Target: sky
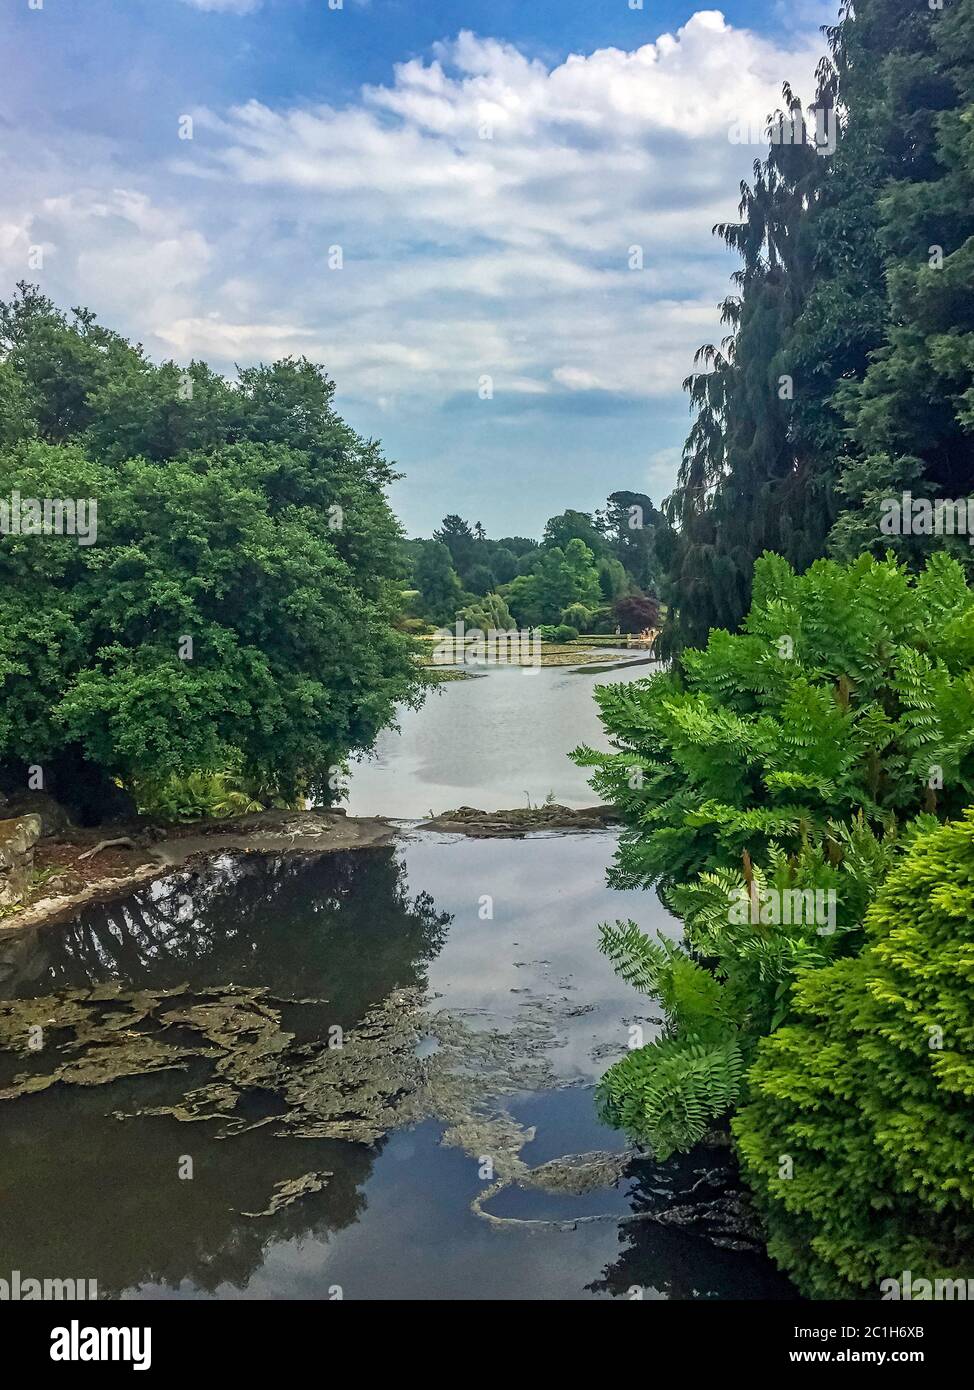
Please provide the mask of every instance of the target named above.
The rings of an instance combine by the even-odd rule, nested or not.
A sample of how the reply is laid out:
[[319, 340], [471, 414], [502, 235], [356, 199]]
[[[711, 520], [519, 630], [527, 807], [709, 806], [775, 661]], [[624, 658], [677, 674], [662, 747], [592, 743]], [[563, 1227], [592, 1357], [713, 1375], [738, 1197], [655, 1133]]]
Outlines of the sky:
[[617, 488], [648, 492], [657, 503], [672, 489], [690, 417], [682, 386], [697, 347], [723, 335], [717, 308], [736, 264], [710, 229], [735, 217], [740, 183], [762, 152], [759, 133], [787, 78], [810, 105], [814, 72], [835, 7], [820, 0], [735, 0], [717, 11], [669, 0], [0, 0], [0, 298], [26, 278], [64, 307], [83, 304], [158, 360], [203, 358], [223, 372], [292, 354], [320, 362], [337, 384], [337, 408], [361, 435], [378, 438], [403, 475], [390, 498], [408, 533], [428, 535], [448, 511], [482, 522], [490, 535], [539, 535], [547, 518], [570, 507], [592, 512]]

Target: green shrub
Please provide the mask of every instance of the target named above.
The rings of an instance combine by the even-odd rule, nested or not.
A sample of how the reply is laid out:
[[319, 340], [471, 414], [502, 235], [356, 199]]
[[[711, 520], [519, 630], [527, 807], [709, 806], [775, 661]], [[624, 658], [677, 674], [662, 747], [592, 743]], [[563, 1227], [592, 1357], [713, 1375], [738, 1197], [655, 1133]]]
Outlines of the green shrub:
[[135, 797], [139, 813], [170, 824], [211, 818], [222, 819], [262, 810], [274, 800], [270, 792], [235, 774], [196, 771], [186, 776], [171, 775], [162, 779], [146, 779], [135, 785]]
[[576, 628], [566, 624], [542, 624], [536, 630], [540, 636], [542, 641], [556, 643], [568, 643], [578, 639], [579, 633]]
[[46, 299], [22, 285], [18, 298], [0, 305], [0, 366], [31, 408], [0, 444], [0, 496], [91, 499], [98, 504], [96, 544], [10, 533], [0, 548], [0, 771], [23, 787], [28, 766], [43, 765], [46, 789], [96, 821], [114, 784], [240, 767], [288, 796], [305, 789], [325, 796], [332, 768], [352, 750], [369, 748], [403, 701], [417, 703], [424, 689], [408, 636], [401, 631], [400, 529], [384, 495], [395, 476], [375, 443], [356, 436], [334, 410], [334, 385], [319, 366], [302, 359], [242, 370], [231, 384], [197, 361], [184, 374], [173, 362], [158, 366], [79, 309], [70, 323]]
[[[922, 825], [937, 824], [933, 817], [923, 817], [903, 835], [890, 830], [879, 839], [862, 820], [849, 827], [834, 824], [821, 844], [806, 843], [795, 857], [773, 848], [770, 869], [719, 870], [673, 890], [672, 904], [683, 917], [690, 956], [665, 939], [651, 943], [633, 922], [601, 926], [601, 947], [623, 977], [661, 1004], [665, 1015], [663, 1038], [631, 1053], [608, 1070], [597, 1093], [603, 1116], [664, 1158], [674, 1149], [688, 1149], [744, 1095], [744, 1067], [753, 1060], [759, 1039], [793, 1016], [792, 988], [801, 971], [816, 969], [862, 948], [862, 917], [887, 870]], [[804, 908], [829, 902], [832, 910], [821, 919]], [[764, 922], [770, 904], [780, 921]]]
[[562, 623], [575, 629], [577, 634], [590, 631], [592, 626], [596, 610], [579, 603], [567, 606], [561, 615]]
[[660, 884], [664, 890], [702, 871], [740, 865], [744, 852], [763, 864], [773, 843], [792, 853], [809, 833], [823, 834], [831, 819], [851, 819], [860, 812], [877, 828], [926, 810], [954, 816], [974, 798], [974, 599], [957, 562], [938, 554], [917, 577], [892, 561], [863, 556], [848, 566], [821, 559], [799, 577], [780, 556], [765, 554], [755, 567], [753, 605], [740, 636], [713, 629], [706, 649], [684, 651], [681, 671], [663, 671], [643, 681], [597, 687], [602, 720], [619, 752], [575, 749], [575, 762], [593, 768], [592, 786], [619, 809], [626, 823], [612, 881], [620, 886]]
[[802, 975], [795, 992], [796, 1021], [763, 1040], [748, 1080], [752, 1099], [732, 1123], [744, 1169], [766, 1218], [771, 1254], [807, 1294], [816, 1297], [850, 1297], [910, 1270], [914, 1279], [970, 1277], [974, 1267], [974, 809], [961, 819], [920, 836], [890, 874], [865, 919], [866, 947], [861, 955]]

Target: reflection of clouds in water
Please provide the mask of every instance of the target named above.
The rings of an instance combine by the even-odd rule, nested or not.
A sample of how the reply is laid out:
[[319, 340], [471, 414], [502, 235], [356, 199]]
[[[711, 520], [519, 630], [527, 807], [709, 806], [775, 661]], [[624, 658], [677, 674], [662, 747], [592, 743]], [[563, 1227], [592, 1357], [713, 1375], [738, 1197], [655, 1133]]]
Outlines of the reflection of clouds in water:
[[557, 801], [574, 807], [590, 805], [598, 800], [586, 781], [586, 771], [573, 765], [567, 755], [580, 742], [607, 750], [608, 746], [593, 697], [595, 683], [628, 682], [646, 677], [652, 668], [634, 663], [632, 670], [616, 670], [603, 675], [589, 673], [567, 674], [564, 668], [542, 668], [530, 682], [517, 667], [494, 667], [482, 678], [448, 683], [431, 693], [421, 710], [402, 709], [399, 714], [400, 733], [385, 732], [377, 742], [378, 760], [353, 763], [346, 809], [353, 815], [425, 816], [468, 804], [484, 810], [500, 810], [541, 802], [552, 792]]
[[[108, 1112], [173, 1101], [198, 1079], [177, 1072], [116, 1087], [51, 1091], [9, 1109], [5, 1246], [14, 1267], [45, 1268], [56, 1258], [95, 1275], [103, 1286], [177, 1297], [327, 1297], [330, 1284], [341, 1284], [347, 1298], [408, 1297], [580, 1298], [606, 1272], [613, 1293], [634, 1283], [675, 1296], [735, 1296], [750, 1279], [776, 1297], [768, 1266], [715, 1250], [683, 1231], [619, 1232], [613, 1221], [562, 1233], [493, 1232], [469, 1207], [485, 1185], [469, 1152], [439, 1145], [442, 1126], [434, 1120], [392, 1134], [375, 1149], [345, 1142], [272, 1139], [264, 1129], [216, 1143], [206, 1125], [175, 1125], [166, 1117], [117, 1123]], [[470, 1029], [528, 1023], [537, 1009], [566, 1043], [547, 1052], [562, 1079], [595, 1079], [606, 1063], [589, 1055], [598, 1041], [625, 1040], [625, 1020], [654, 1010], [616, 976], [597, 950], [596, 923], [631, 916], [645, 928], [679, 929], [650, 893], [611, 892], [604, 883], [616, 835], [601, 833], [479, 840], [420, 833], [399, 847], [306, 858], [223, 857], [196, 874], [182, 870], [134, 900], [88, 912], [67, 928], [30, 937], [28, 954], [11, 962], [25, 991], [32, 977], [38, 993], [126, 974], [138, 984], [217, 981], [268, 987], [276, 995], [327, 996], [329, 1015], [353, 1023], [366, 1007], [411, 983], [440, 992], [433, 1009], [461, 1009]], [[532, 1165], [559, 1154], [615, 1145], [594, 1132], [591, 1091], [571, 1088], [512, 1096], [505, 1107], [538, 1136], [522, 1153]], [[335, 1173], [328, 1187], [261, 1222], [238, 1215], [263, 1208], [274, 1183], [314, 1169]], [[186, 1147], [199, 1158], [195, 1182], [176, 1185], [171, 1177]], [[480, 895], [494, 897], [494, 920], [479, 920]], [[591, 1005], [593, 1011], [567, 1018], [565, 1008]]]
[[[404, 851], [410, 885], [436, 880], [436, 904], [453, 917], [446, 948], [432, 961], [428, 979], [442, 1007], [485, 1010], [492, 1021], [526, 1020], [538, 1003], [553, 1006], [557, 1030], [565, 1044], [551, 1052], [551, 1062], [560, 1076], [596, 1080], [605, 1068], [605, 1060], [590, 1055], [600, 1044], [617, 1043], [621, 1051], [628, 1043], [627, 1019], [656, 1015], [655, 1006], [617, 976], [597, 947], [597, 925], [601, 920], [631, 917], [648, 931], [662, 930], [677, 938], [682, 929], [660, 904], [654, 893], [608, 890], [604, 879], [617, 841], [614, 832], [565, 835], [536, 835], [520, 840], [419, 838]], [[479, 898], [488, 893], [493, 899], [493, 920], [479, 920]], [[593, 1009], [576, 1017], [566, 1016], [567, 1010], [592, 1005]]]

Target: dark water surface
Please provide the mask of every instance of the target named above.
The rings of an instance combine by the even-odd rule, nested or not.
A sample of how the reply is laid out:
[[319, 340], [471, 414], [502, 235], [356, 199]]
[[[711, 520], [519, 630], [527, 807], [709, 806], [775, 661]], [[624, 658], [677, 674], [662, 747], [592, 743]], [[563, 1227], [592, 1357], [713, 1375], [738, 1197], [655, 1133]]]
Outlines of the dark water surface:
[[[208, 1078], [210, 1063], [194, 1059], [186, 1072], [163, 1072], [87, 1087], [62, 1085], [0, 1103], [0, 1273], [97, 1279], [102, 1296], [329, 1298], [338, 1287], [345, 1298], [519, 1298], [654, 1297], [790, 1297], [790, 1288], [764, 1258], [716, 1248], [699, 1235], [646, 1222], [624, 1227], [611, 1219], [564, 1229], [489, 1225], [469, 1205], [487, 1186], [476, 1151], [441, 1143], [446, 1123], [435, 1115], [389, 1132], [375, 1144], [277, 1136], [269, 1126], [218, 1140], [213, 1122], [180, 1123], [170, 1115], [115, 1119], [114, 1113], [171, 1103]], [[602, 833], [508, 841], [419, 834], [398, 847], [320, 857], [224, 856], [198, 869], [179, 871], [125, 902], [86, 911], [74, 922], [0, 944], [0, 995], [8, 999], [47, 996], [108, 981], [146, 988], [264, 987], [275, 997], [327, 999], [315, 1007], [281, 1005], [285, 1027], [311, 1039], [337, 1024], [349, 1030], [395, 989], [428, 990], [428, 1035], [416, 1045], [435, 1059], [437, 1013], [447, 1009], [470, 1030], [540, 1026], [549, 1080], [495, 1102], [512, 1123], [535, 1131], [520, 1153], [531, 1167], [566, 1154], [623, 1147], [621, 1136], [598, 1123], [591, 1088], [639, 1019], [652, 1037], [651, 1007], [614, 974], [595, 947], [595, 924], [606, 917], [633, 917], [648, 929], [677, 930], [651, 894], [610, 892], [603, 884], [615, 837]], [[580, 1196], [508, 1186], [487, 1203], [494, 1216], [556, 1220], [635, 1211], [694, 1181], [703, 1160], [692, 1156], [664, 1169], [644, 1162], [615, 1184]], [[264, 1210], [275, 1184], [315, 1170], [332, 1174], [325, 1187], [266, 1218], [242, 1215]], [[45, 1058], [0, 1053], [0, 1089]], [[248, 1099], [254, 1119], [275, 1100], [259, 1094]], [[178, 1177], [186, 1156], [194, 1162], [191, 1181]]]

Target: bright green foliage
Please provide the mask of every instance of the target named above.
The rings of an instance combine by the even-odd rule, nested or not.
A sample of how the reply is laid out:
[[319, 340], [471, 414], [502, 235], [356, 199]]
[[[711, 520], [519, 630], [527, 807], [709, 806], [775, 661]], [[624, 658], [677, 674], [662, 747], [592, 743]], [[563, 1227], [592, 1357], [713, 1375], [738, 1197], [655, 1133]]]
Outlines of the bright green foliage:
[[701, 1137], [709, 1122], [737, 1100], [743, 1071], [743, 1060], [736, 1022], [726, 1009], [723, 989], [717, 979], [664, 937], [653, 943], [632, 922], [601, 926], [602, 948], [623, 977], [661, 1003], [669, 1019], [667, 1031], [662, 1038], [632, 1052], [609, 1069], [599, 1086], [598, 1098], [603, 1117], [651, 1147], [661, 1160], [678, 1148], [688, 1148]]
[[135, 787], [137, 807], [140, 813], [164, 822], [190, 822], [202, 819], [225, 818], [263, 810], [266, 803], [252, 794], [239, 780], [226, 773], [207, 774], [195, 772], [184, 778], [172, 776], [162, 781], [146, 780]]
[[581, 604], [572, 604], [567, 607], [561, 615], [563, 624], [575, 629], [576, 633], [585, 632], [590, 630], [594, 619], [596, 610], [590, 609]]
[[822, 835], [829, 820], [862, 814], [879, 828], [927, 809], [955, 815], [974, 795], [974, 600], [957, 563], [937, 555], [916, 579], [892, 562], [864, 556], [848, 567], [822, 559], [799, 577], [780, 556], [765, 555], [755, 567], [754, 600], [742, 635], [713, 630], [706, 650], [685, 651], [682, 673], [662, 672], [645, 681], [596, 688], [604, 725], [620, 752], [612, 754], [577, 748], [574, 760], [594, 769], [593, 787], [621, 810], [626, 823], [613, 879], [621, 885], [672, 885], [700, 872], [740, 864], [743, 851], [762, 864], [772, 842], [793, 853], [811, 831]]
[[[522, 626], [555, 625], [560, 621], [584, 630], [609, 631], [608, 605], [633, 594], [642, 603], [641, 589], [654, 590], [659, 569], [655, 538], [666, 529], [665, 519], [645, 493], [621, 492], [610, 494], [604, 510], [592, 514], [570, 509], [548, 520], [541, 543], [521, 537], [489, 538], [479, 521], [471, 525], [457, 513], [446, 516], [430, 541], [417, 539], [400, 543], [398, 569], [406, 587], [420, 591], [414, 610], [435, 624], [449, 624], [477, 599], [496, 594], [506, 601]], [[0, 430], [2, 426], [4, 380], [0, 373]], [[14, 414], [20, 408], [14, 400], [9, 407]]]
[[481, 599], [459, 610], [458, 617], [465, 625], [467, 631], [476, 630], [484, 633], [511, 630], [514, 626], [514, 621], [505, 600], [496, 593], [488, 593]]
[[19, 299], [0, 308], [4, 379], [18, 384], [21, 422], [0, 452], [0, 496], [96, 499], [98, 543], [80, 547], [71, 536], [8, 535], [0, 538], [3, 619], [0, 634], [0, 771], [17, 786], [26, 786], [26, 766], [42, 765], [47, 789], [81, 802], [81, 813], [97, 816], [97, 787], [233, 769], [262, 781], [287, 799], [301, 790], [329, 796], [329, 769], [350, 750], [369, 747], [401, 699], [414, 699], [420, 688], [407, 637], [395, 629], [401, 603], [397, 574], [399, 531], [384, 494], [393, 474], [374, 443], [361, 440], [332, 409], [334, 386], [317, 365], [290, 360], [244, 371], [234, 386], [195, 362], [183, 377], [172, 363], [159, 367], [80, 311], [70, 323], [48, 302], [23, 286]]
[[795, 992], [796, 1020], [761, 1043], [749, 1081], [752, 1098], [733, 1125], [746, 1174], [762, 1206], [770, 1236], [769, 1251], [812, 1297], [850, 1297], [910, 1270], [914, 1279], [971, 1277], [974, 1226], [974, 810], [920, 837], [892, 872], [865, 919], [867, 947], [861, 955], [803, 975]]
[[684, 1034], [678, 1039], [664, 1038], [630, 1053], [607, 1071], [598, 1088], [598, 1100], [602, 1117], [649, 1146], [657, 1159], [664, 1160], [676, 1150], [687, 1150], [702, 1138], [710, 1124], [739, 1100], [744, 1064], [738, 1041], [733, 1036], [707, 1040]]
[[[831, 824], [821, 844], [805, 843], [794, 857], [772, 845], [769, 871], [750, 867], [750, 883], [742, 871], [727, 868], [705, 873], [693, 882], [672, 888], [670, 903], [683, 918], [691, 957], [663, 938], [654, 944], [632, 923], [601, 926], [601, 946], [623, 978], [655, 999], [665, 1011], [664, 1038], [634, 1052], [608, 1070], [599, 1092], [604, 1115], [664, 1156], [674, 1148], [687, 1149], [743, 1095], [744, 1065], [752, 1059], [758, 1040], [792, 1015], [791, 990], [799, 971], [820, 967], [860, 947], [862, 915], [898, 851], [914, 837], [915, 829], [900, 840], [890, 831], [879, 840], [861, 820], [850, 827]], [[831, 893], [834, 911], [822, 911]]]

